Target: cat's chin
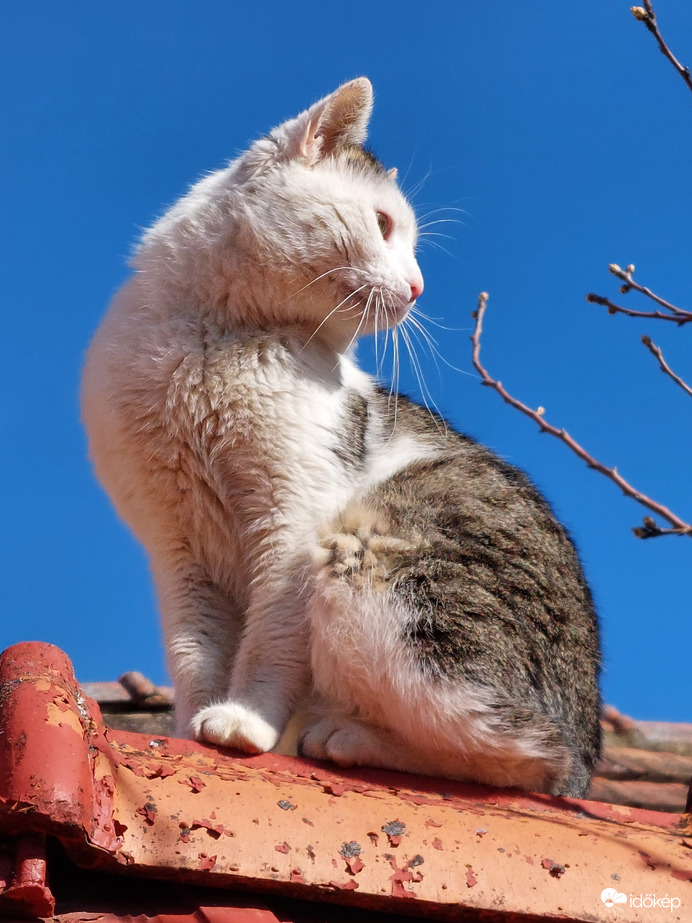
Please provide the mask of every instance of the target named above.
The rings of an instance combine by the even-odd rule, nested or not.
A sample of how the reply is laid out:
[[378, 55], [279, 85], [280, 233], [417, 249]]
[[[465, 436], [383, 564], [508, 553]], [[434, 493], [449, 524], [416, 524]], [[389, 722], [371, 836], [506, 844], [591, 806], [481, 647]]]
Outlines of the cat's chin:
[[360, 325], [359, 335], [366, 334], [375, 334], [393, 329], [403, 323], [408, 316], [413, 306], [413, 302], [408, 304], [388, 305], [376, 315], [368, 317], [364, 323]]

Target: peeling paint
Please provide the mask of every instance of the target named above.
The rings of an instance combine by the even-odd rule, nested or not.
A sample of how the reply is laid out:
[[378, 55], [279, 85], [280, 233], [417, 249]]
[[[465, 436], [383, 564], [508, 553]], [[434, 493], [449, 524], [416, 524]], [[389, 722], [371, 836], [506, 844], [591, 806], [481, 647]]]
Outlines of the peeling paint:
[[348, 881], [341, 883], [331, 880], [328, 883], [329, 887], [342, 891], [347, 890], [354, 890], [359, 887], [359, 883], [353, 878], [348, 880]]
[[156, 804], [152, 801], [147, 801], [146, 804], [136, 809], [136, 813], [143, 816], [148, 825], [153, 825], [156, 819], [158, 810]]
[[414, 898], [418, 897], [412, 887], [405, 887], [406, 884], [423, 881], [421, 873], [413, 873], [407, 868], [402, 869], [398, 868], [395, 857], [387, 856], [388, 860], [395, 873], [388, 878], [391, 883], [391, 894], [395, 897]]
[[396, 846], [400, 845], [402, 837], [406, 832], [406, 826], [402, 821], [396, 820], [385, 824], [380, 828], [387, 836], [391, 846]]
[[197, 870], [210, 870], [214, 868], [216, 864], [217, 859], [217, 855], [209, 856], [204, 853], [198, 853], [199, 861], [197, 866]]
[[229, 837], [233, 837], [234, 833], [226, 828], [223, 824], [218, 823], [214, 823], [216, 816], [213, 811], [211, 819], [204, 818], [200, 820], [193, 820], [189, 826], [190, 831], [197, 829], [205, 829], [208, 835], [215, 839], [219, 839], [224, 834]]
[[342, 857], [349, 858], [359, 856], [362, 852], [360, 845], [355, 841], [351, 841], [347, 843], [344, 842], [339, 852]]
[[197, 776], [189, 776], [184, 779], [179, 780], [180, 784], [188, 786], [191, 788], [192, 793], [197, 794], [203, 791], [206, 786], [205, 782]]
[[564, 875], [565, 871], [569, 866], [568, 864], [563, 865], [548, 858], [544, 858], [541, 863], [543, 868], [548, 870], [552, 877], [559, 879]]
[[359, 856], [355, 857], [345, 857], [346, 870], [354, 876], [358, 874], [365, 868], [365, 864]]
[[639, 850], [639, 854], [645, 863], [650, 869], [655, 870], [657, 866], [652, 857], [647, 853], [642, 850]]
[[45, 716], [44, 720], [46, 725], [51, 725], [63, 728], [68, 728], [76, 733], [83, 738], [83, 725], [80, 716], [70, 709], [66, 710], [62, 709], [54, 702], [47, 702], [45, 708]]

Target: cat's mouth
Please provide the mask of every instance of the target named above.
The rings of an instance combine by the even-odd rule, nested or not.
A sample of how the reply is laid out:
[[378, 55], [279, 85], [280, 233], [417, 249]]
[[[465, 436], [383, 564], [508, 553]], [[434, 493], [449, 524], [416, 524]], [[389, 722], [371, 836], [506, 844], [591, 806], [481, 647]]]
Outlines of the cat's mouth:
[[399, 304], [387, 307], [385, 311], [388, 327], [398, 326], [400, 324], [405, 320], [409, 313], [411, 308], [411, 304]]
[[382, 287], [373, 289], [374, 296], [369, 301], [368, 311], [370, 315], [368, 319], [376, 331], [380, 329], [390, 329], [402, 323], [410, 312], [412, 303], [408, 302], [391, 289]]

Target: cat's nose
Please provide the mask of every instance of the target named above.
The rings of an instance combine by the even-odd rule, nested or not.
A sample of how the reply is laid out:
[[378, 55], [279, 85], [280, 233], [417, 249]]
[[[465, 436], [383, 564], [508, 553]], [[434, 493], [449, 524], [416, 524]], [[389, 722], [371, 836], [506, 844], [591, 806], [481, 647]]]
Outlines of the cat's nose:
[[424, 285], [422, 276], [420, 274], [409, 280], [410, 290], [410, 302], [412, 302], [419, 298], [423, 291]]

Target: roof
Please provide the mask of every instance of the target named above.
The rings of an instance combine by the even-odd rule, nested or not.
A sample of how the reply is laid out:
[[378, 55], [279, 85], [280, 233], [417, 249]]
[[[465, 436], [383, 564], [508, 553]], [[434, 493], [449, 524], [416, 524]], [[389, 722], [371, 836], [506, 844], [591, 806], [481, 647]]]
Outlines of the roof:
[[[448, 920], [534, 921], [548, 919], [606, 921], [673, 921], [688, 919], [692, 902], [692, 815], [599, 801], [558, 798], [375, 770], [336, 771], [328, 764], [273, 754], [249, 757], [169, 736], [171, 692], [155, 689], [141, 677], [129, 675], [123, 683], [79, 687], [66, 654], [48, 644], [17, 644], [0, 655], [0, 915], [13, 920], [23, 914], [63, 923], [145, 920], [233, 923], [314, 920], [394, 920], [404, 916]], [[692, 752], [692, 727], [633, 723], [610, 711], [607, 754], [592, 793], [631, 794], [643, 801], [656, 800], [655, 787], [679, 807]], [[607, 888], [627, 901], [627, 908], [604, 904]], [[656, 750], [663, 740], [679, 752]], [[107, 720], [90, 693], [100, 695]]]
[[[602, 723], [605, 743], [603, 757], [596, 771], [589, 794], [589, 799], [648, 809], [676, 812], [684, 812], [692, 779], [692, 723], [637, 721], [621, 714], [612, 705], [603, 708]], [[82, 691], [99, 703], [104, 721], [111, 728], [174, 737], [173, 687], [156, 687], [140, 673], [131, 672], [123, 675], [118, 682], [83, 683]]]

